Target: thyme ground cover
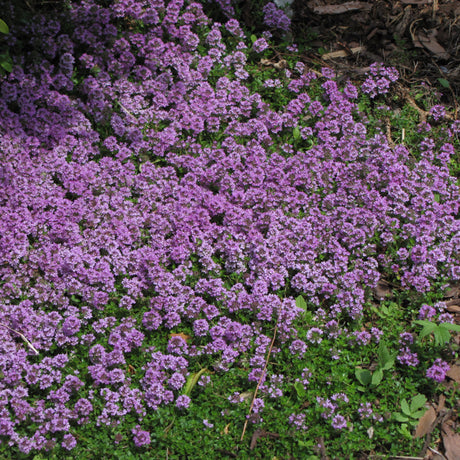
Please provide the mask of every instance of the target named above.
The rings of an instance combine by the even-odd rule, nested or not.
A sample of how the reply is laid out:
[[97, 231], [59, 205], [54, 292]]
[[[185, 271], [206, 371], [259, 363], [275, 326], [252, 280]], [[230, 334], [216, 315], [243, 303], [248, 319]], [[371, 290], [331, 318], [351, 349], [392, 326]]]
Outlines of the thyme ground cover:
[[[426, 400], [443, 393], [454, 409], [454, 396], [442, 384], [458, 352], [450, 338], [457, 327], [443, 300], [446, 287], [460, 279], [460, 192], [451, 168], [457, 164], [460, 126], [441, 105], [432, 106], [430, 124], [415, 125], [411, 145], [390, 143], [379, 120], [398, 77], [396, 70], [373, 64], [362, 86], [348, 81], [339, 83], [332, 69], [308, 70], [291, 43], [273, 40], [289, 28], [288, 18], [271, 2], [264, 9], [268, 31], [258, 36], [247, 34], [235, 18], [232, 3], [225, 3], [222, 23], [204, 13], [216, 5], [179, 1], [76, 1], [52, 17], [37, 14], [32, 21], [23, 21], [10, 4], [3, 5], [11, 20], [9, 42], [16, 65], [1, 79], [0, 198], [0, 336], [2, 370], [0, 381], [0, 453], [3, 458], [121, 458], [212, 458], [216, 451], [225, 458], [317, 458], [325, 452], [332, 457], [351, 458], [363, 454], [414, 454], [424, 443], [411, 437]], [[403, 417], [407, 403], [413, 400], [414, 416]], [[383, 280], [393, 288], [380, 296], [378, 289]], [[276, 60], [275, 51], [284, 53], [286, 60]]]

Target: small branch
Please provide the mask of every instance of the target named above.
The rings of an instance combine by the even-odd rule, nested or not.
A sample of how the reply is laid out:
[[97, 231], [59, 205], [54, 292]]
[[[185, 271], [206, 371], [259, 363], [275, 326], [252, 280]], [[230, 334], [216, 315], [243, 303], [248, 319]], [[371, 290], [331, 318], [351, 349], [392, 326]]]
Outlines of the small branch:
[[0, 322], [0, 325], [5, 327], [9, 330], [19, 335], [27, 344], [38, 356], [39, 352], [32, 344], [23, 334], [16, 330], [11, 328], [5, 324]]
[[248, 416], [245, 421], [240, 441], [243, 441], [244, 437], [246, 431], [249, 418], [253, 409], [254, 403], [257, 396], [258, 391], [267, 368], [271, 352], [273, 347], [277, 332], [278, 326], [279, 316], [278, 314], [278, 319], [274, 331], [273, 336], [268, 352], [266, 360], [264, 366], [263, 370], [257, 384], [251, 404], [249, 409]]

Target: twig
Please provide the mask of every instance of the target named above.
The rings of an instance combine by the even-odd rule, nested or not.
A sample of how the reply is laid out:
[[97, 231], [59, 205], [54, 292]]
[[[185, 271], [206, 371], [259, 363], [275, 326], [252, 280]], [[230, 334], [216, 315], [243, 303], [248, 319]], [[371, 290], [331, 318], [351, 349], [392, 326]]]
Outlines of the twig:
[[249, 409], [248, 416], [245, 421], [240, 441], [243, 441], [249, 418], [253, 408], [258, 391], [267, 368], [271, 352], [273, 347], [277, 332], [279, 317], [278, 313], [278, 318], [274, 330], [273, 336], [268, 352], [266, 360], [264, 366], [263, 370], [257, 384], [251, 404]]
[[0, 325], [5, 327], [11, 331], [21, 336], [21, 337], [34, 352], [35, 352], [38, 356], [39, 352], [32, 344], [23, 334], [16, 330], [11, 328], [5, 324], [0, 322]]

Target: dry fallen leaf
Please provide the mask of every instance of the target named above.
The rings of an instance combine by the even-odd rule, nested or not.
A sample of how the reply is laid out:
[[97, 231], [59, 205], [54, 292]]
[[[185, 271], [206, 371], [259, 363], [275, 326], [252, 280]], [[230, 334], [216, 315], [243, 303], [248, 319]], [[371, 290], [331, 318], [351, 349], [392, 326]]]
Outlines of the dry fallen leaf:
[[447, 306], [447, 311], [451, 313], [460, 313], [460, 306], [458, 305], [453, 305], [448, 307]]
[[[350, 55], [350, 52], [349, 52], [345, 50], [339, 50], [333, 52], [327, 53], [323, 55], [322, 56], [323, 61], [324, 60], [346, 57]], [[362, 46], [361, 46], [350, 48], [351, 54], [355, 54], [361, 52], [366, 49]]]
[[389, 283], [383, 279], [380, 279], [377, 284], [377, 285], [373, 290], [374, 295], [379, 299], [381, 300], [388, 296], [391, 296], [391, 291]]
[[186, 341], [192, 338], [188, 335], [183, 333], [171, 333], [170, 336], [170, 338], [175, 337], [180, 337]]
[[369, 3], [362, 2], [356, 1], [349, 1], [351, 2], [340, 3], [342, 4], [320, 5], [315, 5], [313, 1], [306, 4], [314, 13], [319, 14], [341, 14], [349, 12], [358, 10], [369, 11], [373, 6]]
[[432, 53], [439, 59], [447, 59], [451, 57], [448, 52], [437, 42], [436, 38], [437, 30], [431, 30], [428, 34], [422, 31], [418, 31], [417, 36], [418, 39], [423, 46]]
[[424, 414], [420, 419], [415, 432], [414, 437], [419, 438], [424, 436], [432, 431], [433, 427], [432, 426], [436, 419], [436, 410], [431, 406]]
[[404, 4], [418, 5], [431, 4], [432, 2], [432, 0], [399, 0]]
[[437, 413], [441, 412], [441, 410], [443, 410], [445, 406], [445, 401], [446, 399], [444, 395], [442, 393], [439, 398], [439, 400], [436, 409]]
[[449, 370], [446, 374], [448, 377], [460, 384], [460, 366], [456, 365], [452, 365]]
[[445, 451], [445, 457], [449, 460], [456, 460], [460, 459], [460, 434], [453, 432], [451, 428], [447, 425], [443, 423], [442, 430], [442, 437], [444, 445]]

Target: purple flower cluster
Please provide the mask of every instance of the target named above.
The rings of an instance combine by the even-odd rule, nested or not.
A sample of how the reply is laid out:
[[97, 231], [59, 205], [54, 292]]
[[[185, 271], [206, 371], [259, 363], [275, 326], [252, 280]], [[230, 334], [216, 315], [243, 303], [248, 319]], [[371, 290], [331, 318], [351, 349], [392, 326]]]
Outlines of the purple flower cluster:
[[366, 79], [362, 85], [361, 88], [363, 92], [369, 94], [370, 97], [373, 98], [380, 94], [385, 94], [389, 91], [391, 83], [397, 81], [399, 75], [396, 69], [382, 66], [382, 65], [375, 63], [371, 65]]
[[[271, 349], [272, 359], [285, 346], [297, 361], [310, 348], [339, 335], [341, 318], [358, 320], [382, 273], [397, 273], [403, 288], [426, 292], [440, 276], [460, 280], [459, 190], [447, 167], [454, 146], [424, 141], [418, 161], [404, 145], [392, 148], [382, 134], [369, 135], [363, 120], [357, 120], [357, 89], [350, 82], [342, 92], [330, 70], [321, 79], [324, 97], [315, 101], [306, 93], [315, 76], [300, 63], [290, 73], [271, 79], [261, 95], [248, 88], [246, 67], [251, 51], [235, 18], [222, 25], [210, 22], [200, 3], [145, 1], [96, 2], [74, 2], [67, 15], [49, 21], [40, 16], [16, 27], [26, 50], [11, 73], [0, 80], [0, 259], [0, 337], [2, 378], [0, 382], [0, 434], [23, 453], [60, 446], [70, 450], [76, 446], [73, 431], [82, 425], [115, 426], [134, 416], [140, 425], [147, 412], [166, 405], [183, 410], [191, 404], [190, 396], [181, 394], [193, 363], [212, 360], [215, 373], [225, 372], [245, 358], [249, 384], [259, 383], [266, 401], [283, 396], [285, 376], [264, 371], [275, 323], [278, 327], [277, 343]], [[300, 293], [327, 326], [298, 333], [295, 323], [302, 313], [294, 301]], [[336, 410], [343, 396], [318, 401], [320, 410], [337, 430], [346, 427], [346, 420]], [[397, 76], [389, 69], [373, 66], [370, 77], [375, 84], [370, 94], [385, 92]], [[264, 9], [271, 26], [286, 30], [288, 23], [272, 2]], [[280, 87], [291, 99], [278, 110], [270, 101], [271, 87]], [[349, 333], [360, 346], [379, 340], [381, 331]], [[132, 442], [139, 447], [150, 445], [150, 434], [138, 425], [132, 430]], [[419, 364], [406, 339], [397, 360], [410, 366]], [[131, 28], [119, 35], [116, 24], [142, 22], [143, 34]], [[312, 374], [305, 368], [298, 380], [306, 389]], [[286, 141], [297, 128], [300, 134], [294, 146]], [[259, 417], [264, 402], [260, 398], [252, 411]], [[263, 51], [266, 43], [259, 39], [253, 50]], [[134, 354], [142, 357], [135, 367], [129, 358]], [[209, 383], [209, 376], [203, 376], [199, 386]], [[387, 249], [396, 246], [404, 248], [397, 253]], [[302, 427], [301, 417], [291, 422]], [[291, 294], [279, 297], [280, 289]]]
[[445, 377], [450, 368], [450, 365], [446, 362], [441, 359], [437, 358], [434, 362], [432, 366], [427, 370], [426, 375], [427, 377], [436, 381], [440, 383], [444, 381]]
[[268, 2], [263, 8], [264, 18], [264, 22], [268, 27], [281, 30], [286, 32], [290, 29], [291, 21], [284, 11], [276, 6], [275, 2]]

